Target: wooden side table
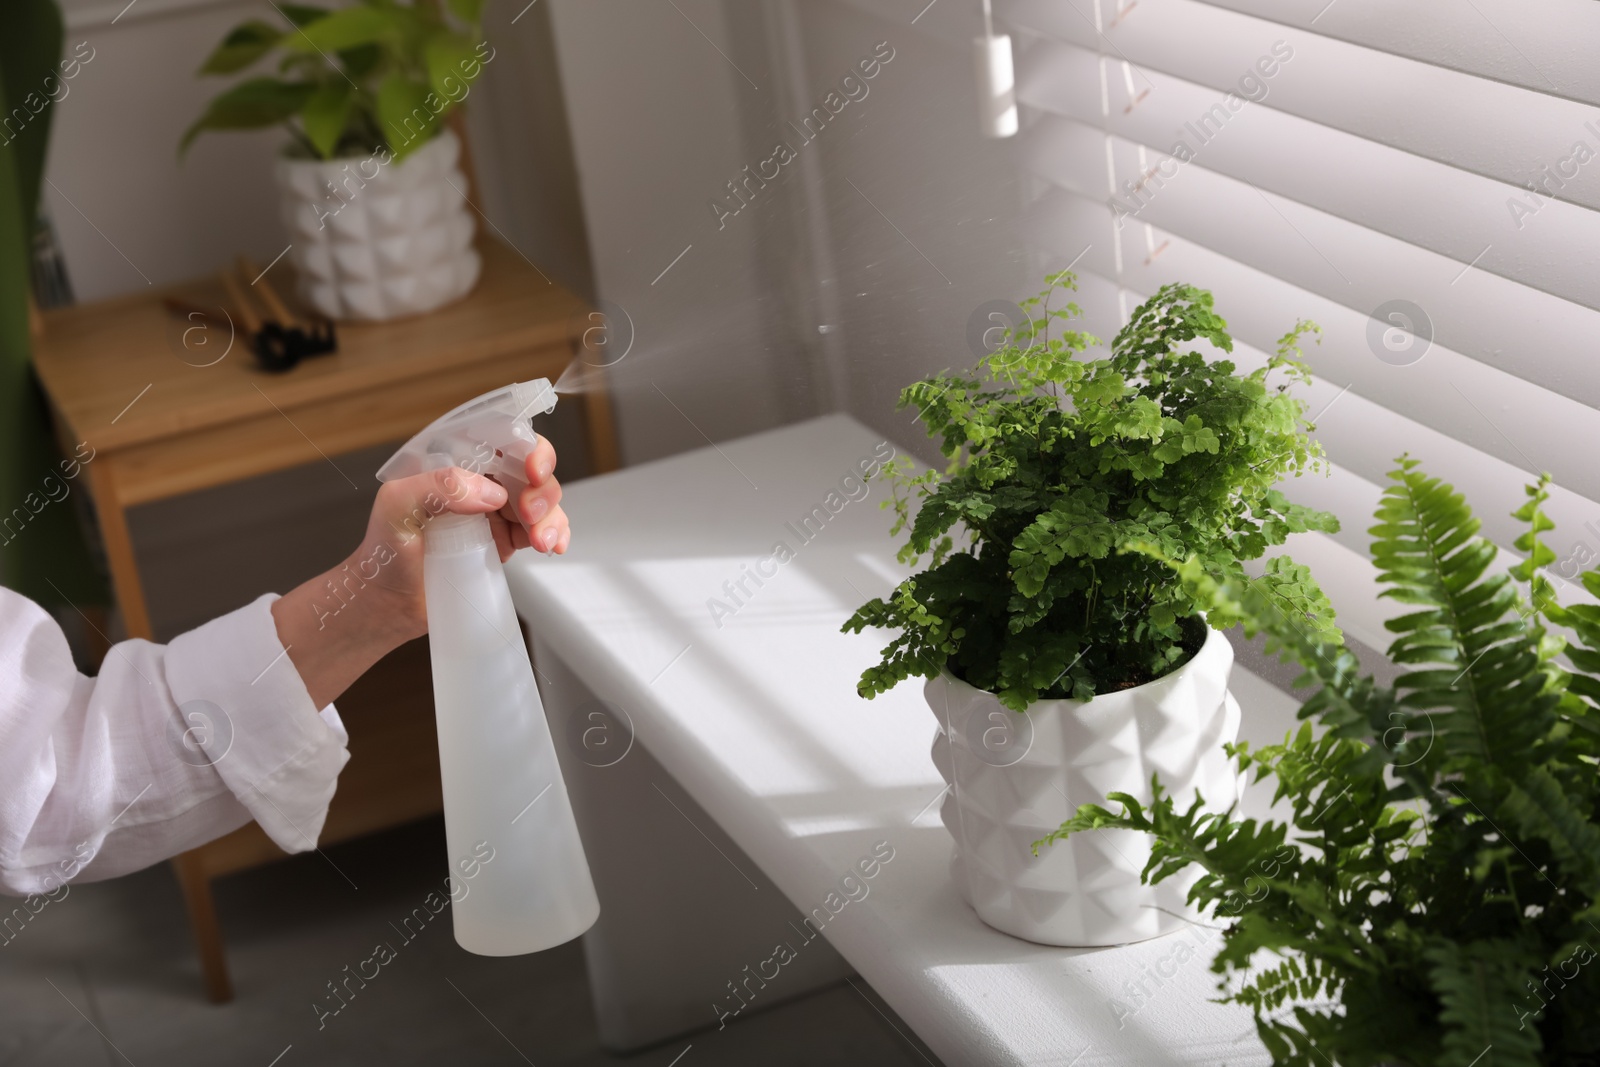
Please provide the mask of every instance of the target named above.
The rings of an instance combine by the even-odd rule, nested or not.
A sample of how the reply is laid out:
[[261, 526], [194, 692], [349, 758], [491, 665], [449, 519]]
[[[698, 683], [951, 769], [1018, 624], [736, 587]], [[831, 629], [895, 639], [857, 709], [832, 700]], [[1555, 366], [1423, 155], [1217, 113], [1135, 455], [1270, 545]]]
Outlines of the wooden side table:
[[[129, 636], [154, 636], [125, 513], [128, 508], [406, 438], [446, 410], [478, 394], [514, 381], [558, 376], [571, 360], [588, 306], [497, 240], [484, 239], [482, 281], [466, 299], [427, 315], [388, 323], [340, 325], [338, 353], [309, 359], [284, 375], [260, 371], [241, 331], [228, 347], [226, 326], [182, 344], [184, 323], [162, 305], [168, 295], [210, 310], [227, 304], [214, 279], [43, 314], [33, 359], [68, 455], [82, 441], [95, 450], [84, 470], [106, 551], [114, 592]], [[419, 644], [400, 650], [360, 685], [368, 700], [410, 702], [408, 715], [376, 715], [362, 726], [360, 771], [354, 757], [341, 780], [321, 838], [325, 845], [440, 810], [425, 648]], [[173, 860], [185, 897], [209, 997], [218, 1003], [231, 999], [231, 986], [210, 880], [284, 855], [254, 823]], [[616, 468], [618, 461], [609, 397], [598, 387], [583, 394], [591, 463], [596, 473]], [[287, 291], [288, 267], [279, 265], [272, 280]]]

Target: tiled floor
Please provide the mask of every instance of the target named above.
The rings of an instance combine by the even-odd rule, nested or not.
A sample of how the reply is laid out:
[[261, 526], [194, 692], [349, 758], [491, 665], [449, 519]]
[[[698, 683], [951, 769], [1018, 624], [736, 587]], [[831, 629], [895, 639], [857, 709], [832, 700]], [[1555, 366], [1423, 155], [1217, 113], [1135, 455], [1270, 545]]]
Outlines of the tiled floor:
[[[446, 914], [402, 946], [388, 924], [411, 909], [433, 887], [442, 845], [442, 822], [432, 820], [327, 850], [326, 858], [311, 853], [217, 882], [218, 905], [228, 938], [236, 1000], [220, 1008], [204, 1002], [178, 890], [165, 864], [117, 881], [73, 887], [65, 898], [49, 904], [0, 950], [0, 1067], [137, 1067], [356, 1065], [489, 1065], [687, 1067], [820, 1064], [922, 1067], [938, 1063], [861, 981], [843, 985], [626, 1057], [599, 1048], [578, 943], [530, 956], [493, 959], [469, 955], [454, 945]], [[320, 1020], [312, 1004], [327, 993], [326, 983], [370, 955], [382, 939], [398, 945], [398, 954], [337, 1014]]]

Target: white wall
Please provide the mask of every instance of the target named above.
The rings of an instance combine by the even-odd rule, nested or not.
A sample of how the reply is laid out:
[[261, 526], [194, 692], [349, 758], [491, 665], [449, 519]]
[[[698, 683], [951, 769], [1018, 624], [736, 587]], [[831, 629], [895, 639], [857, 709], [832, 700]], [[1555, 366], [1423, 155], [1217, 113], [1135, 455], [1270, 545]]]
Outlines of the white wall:
[[568, 119], [547, 3], [525, 8], [526, 0], [497, 0], [486, 8], [484, 30], [495, 51], [481, 81], [473, 87], [466, 112], [483, 213], [491, 222], [490, 231], [509, 241], [557, 282], [587, 298], [592, 298], [594, 282], [573, 159]]
[[764, 61], [734, 41], [719, 0], [679, 0], [677, 6], [633, 0], [549, 0], [599, 296], [624, 308], [636, 334], [631, 352], [611, 372], [625, 457], [634, 462], [705, 444], [706, 438], [736, 436], [770, 426], [785, 415], [776, 370], [784, 358], [767, 336], [772, 292], [761, 283], [753, 228], [729, 228], [719, 234], [705, 202], [752, 157], [744, 144], [739, 118], [761, 93], [716, 52], [718, 46], [757, 79], [766, 78]]
[[891, 411], [901, 388], [928, 373], [970, 365], [978, 356], [967, 345], [967, 321], [980, 304], [995, 299], [1017, 300], [1038, 290], [1043, 268], [1032, 262], [1016, 229], [1021, 202], [1014, 140], [990, 140], [979, 136], [970, 40], [982, 30], [977, 4], [935, 4], [913, 25], [910, 21], [926, 4], [894, 1], [800, 3], [811, 96], [820, 97], [874, 41], [888, 41], [895, 53], [863, 103], [862, 127], [843, 138], [819, 137], [828, 229], [833, 235], [848, 372], [844, 409], [902, 440], [921, 435], [908, 416]]
[[207, 273], [241, 251], [265, 262], [288, 243], [276, 214], [270, 166], [282, 137], [277, 131], [206, 135], [194, 143], [186, 163], [177, 159], [179, 137], [225, 81], [193, 76], [205, 57], [231, 26], [251, 15], [274, 17], [265, 4], [142, 0], [112, 25], [120, 6], [92, 0], [65, 0], [68, 52], [81, 40], [93, 47], [93, 56], [54, 110], [44, 203], [56, 226], [78, 299], [92, 300]]
[[[917, 432], [891, 409], [899, 389], [921, 374], [970, 362], [965, 323], [979, 302], [1031, 293], [1037, 270], [1020, 251], [1014, 224], [1020, 201], [1010, 143], [979, 139], [968, 38], [977, 30], [976, 14], [952, 5], [911, 25], [915, 8], [899, 3], [847, 4], [828, 0], [692, 1], [673, 6], [622, 0], [553, 0], [552, 6], [599, 294], [627, 308], [639, 332], [634, 352], [613, 370], [629, 459], [649, 458], [782, 422], [842, 408], [904, 440]], [[808, 144], [787, 125], [809, 113], [881, 41], [895, 58]], [[724, 185], [768, 157], [777, 141], [788, 143], [797, 156], [734, 217], [719, 219], [711, 198], [734, 204]], [[689, 244], [685, 257], [654, 285], [655, 275]], [[656, 387], [670, 395], [695, 424], [664, 402]]]

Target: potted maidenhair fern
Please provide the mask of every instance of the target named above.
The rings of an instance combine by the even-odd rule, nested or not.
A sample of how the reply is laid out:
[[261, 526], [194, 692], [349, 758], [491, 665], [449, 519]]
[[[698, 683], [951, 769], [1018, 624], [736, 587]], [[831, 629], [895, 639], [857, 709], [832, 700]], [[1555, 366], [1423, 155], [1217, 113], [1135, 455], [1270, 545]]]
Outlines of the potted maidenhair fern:
[[[1285, 602], [1270, 585], [1214, 575], [1200, 557], [1166, 553], [1186, 593], [1218, 626], [1239, 622], [1303, 668], [1316, 693], [1302, 708], [1308, 722], [1278, 746], [1229, 748], [1241, 768], [1273, 781], [1290, 819], [1258, 822], [1174, 796], [1162, 781], [1148, 795], [1112, 795], [1117, 811], [1088, 804], [1047, 839], [1072, 844], [1101, 832], [1140, 831], [1157, 841], [1144, 872], [1147, 882], [1190, 881], [1189, 899], [1226, 927], [1212, 970], [1224, 975], [1222, 1000], [1248, 1004], [1277, 1067], [1594, 1067], [1600, 1057], [1600, 605], [1564, 605], [1543, 569], [1557, 558], [1546, 542], [1548, 478], [1528, 487], [1528, 499], [1514, 515], [1528, 527], [1515, 544], [1525, 559], [1508, 571], [1493, 567], [1497, 555], [1462, 496], [1403, 457], [1380, 501], [1372, 551], [1385, 593], [1408, 609], [1385, 625], [1396, 634], [1388, 657], [1409, 669], [1388, 686], [1363, 673], [1334, 630], [1307, 623], [1332, 614], [1321, 598]], [[1600, 569], [1580, 577], [1590, 596], [1600, 598]]]
[[[1122, 792], [1150, 804], [1153, 770], [1183, 799], [1200, 793], [1221, 812], [1234, 802], [1240, 778], [1221, 747], [1236, 736], [1240, 711], [1227, 691], [1232, 646], [1201, 614], [1205, 603], [1157, 557], [1196, 558], [1210, 573], [1244, 582], [1244, 565], [1298, 531], [1336, 529], [1332, 516], [1290, 503], [1277, 484], [1320, 464], [1294, 385], [1308, 379], [1297, 345], [1314, 326], [1299, 322], [1259, 366], [1245, 374], [1226, 356], [1234, 347], [1209, 293], [1181, 284], [1166, 287], [1136, 310], [1103, 359], [1081, 358], [1095, 339], [1071, 327], [1080, 309], [1061, 300], [1074, 279], [1063, 271], [1024, 306], [1031, 318], [970, 370], [920, 380], [901, 393], [950, 462], [946, 472], [916, 472], [908, 459], [890, 466], [897, 532], [910, 531], [900, 559], [927, 566], [854, 613], [845, 630], [879, 627], [898, 631], [858, 687], [867, 698], [918, 675], [939, 725], [932, 757], [951, 788], [940, 814], [956, 841], [951, 873], [961, 893], [989, 925], [1029, 940], [1056, 945], [1109, 945], [1155, 936], [1184, 922], [1185, 882], [1140, 885], [1151, 839], [1130, 829], [1075, 837], [1037, 857], [1030, 847], [1080, 806]], [[1269, 562], [1256, 584], [1287, 600], [1317, 596], [1304, 570], [1280, 555]]]

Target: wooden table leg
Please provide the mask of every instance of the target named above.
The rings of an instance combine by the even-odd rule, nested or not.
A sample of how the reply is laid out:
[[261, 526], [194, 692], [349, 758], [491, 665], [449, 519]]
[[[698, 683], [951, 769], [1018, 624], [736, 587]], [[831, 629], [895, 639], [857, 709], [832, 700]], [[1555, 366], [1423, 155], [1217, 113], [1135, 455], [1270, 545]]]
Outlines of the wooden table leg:
[[[115, 462], [108, 456], [89, 463], [90, 487], [103, 540], [117, 605], [129, 636], [153, 639], [153, 632], [124, 510], [117, 488]], [[208, 997], [214, 1003], [225, 1003], [233, 998], [222, 935], [215, 911], [210, 879], [197, 853], [190, 851], [171, 861], [183, 892]]]
[[621, 466], [612, 407], [608, 391], [604, 387], [603, 381], [597, 373], [595, 383], [587, 388], [584, 394], [585, 418], [591, 464], [591, 473], [596, 474], [617, 470]]
[[80, 610], [87, 621], [91, 632], [85, 635], [85, 643], [89, 662], [98, 667], [109, 653], [110, 643], [108, 635], [110, 613], [105, 605], [81, 605]]
[[129, 636], [153, 639], [153, 632], [124, 510], [116, 485], [115, 461], [109, 455], [91, 461], [87, 466], [91, 494], [107, 557], [115, 598]]
[[210, 876], [205, 869], [197, 850], [174, 857], [172, 864], [184, 896], [208, 997], [214, 1004], [230, 1002], [233, 996], [222, 934], [215, 910]]

